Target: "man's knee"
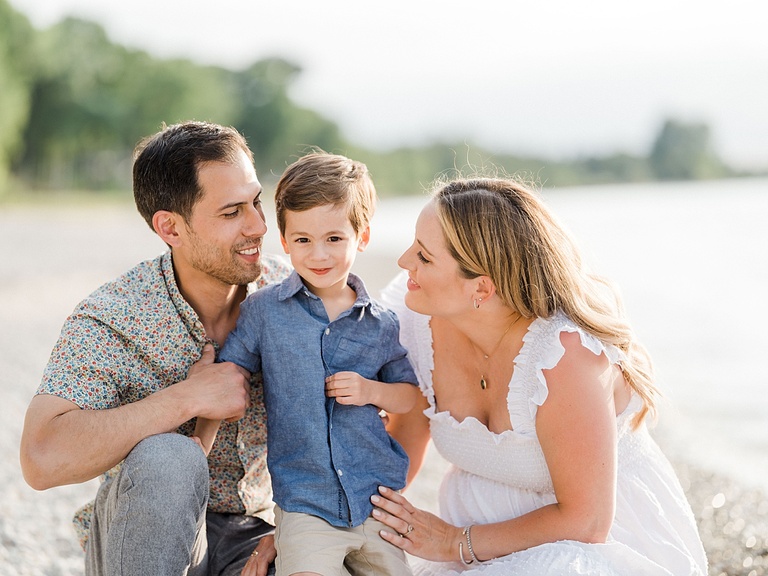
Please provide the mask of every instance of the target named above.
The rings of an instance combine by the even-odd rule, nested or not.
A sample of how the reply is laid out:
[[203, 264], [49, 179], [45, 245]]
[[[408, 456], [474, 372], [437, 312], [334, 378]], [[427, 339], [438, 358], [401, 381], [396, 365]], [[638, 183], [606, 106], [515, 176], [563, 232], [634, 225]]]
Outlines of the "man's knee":
[[[196, 540], [205, 541], [204, 521], [208, 497], [208, 472], [207, 461], [201, 448], [192, 440], [179, 434], [168, 433], [149, 437], [138, 443], [125, 459], [115, 479], [103, 484], [97, 495], [86, 554], [86, 574], [120, 573], [143, 574], [151, 573], [180, 574], [191, 561], [198, 562]], [[204, 547], [199, 547], [200, 553], [204, 554]]]
[[152, 435], [138, 443], [124, 460], [122, 474], [126, 475], [131, 487], [161, 494], [166, 499], [175, 495], [180, 499], [196, 498], [202, 502], [207, 499], [209, 478], [207, 460], [201, 448], [190, 438], [174, 433]]

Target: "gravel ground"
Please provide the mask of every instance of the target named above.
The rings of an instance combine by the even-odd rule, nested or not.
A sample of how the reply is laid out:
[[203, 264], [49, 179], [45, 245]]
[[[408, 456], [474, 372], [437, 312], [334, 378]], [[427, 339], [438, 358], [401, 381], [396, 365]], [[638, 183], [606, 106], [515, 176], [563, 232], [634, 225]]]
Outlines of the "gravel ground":
[[[18, 447], [25, 409], [36, 387], [63, 320], [80, 299], [101, 284], [141, 260], [156, 255], [163, 247], [131, 209], [111, 207], [98, 210], [78, 208], [13, 208], [0, 205], [0, 383], [0, 481], [4, 494], [0, 501], [0, 576], [71, 576], [83, 574], [82, 555], [70, 522], [73, 511], [95, 494], [96, 482], [35, 492], [23, 481], [18, 462]], [[711, 576], [768, 576], [768, 499], [765, 494], [730, 479], [677, 461], [676, 467], [696, 517], [709, 559]], [[409, 496], [418, 504], [434, 508], [434, 488], [444, 465], [434, 454]], [[394, 272], [393, 265], [360, 260], [369, 283], [378, 288], [370, 279], [378, 273], [383, 284]]]

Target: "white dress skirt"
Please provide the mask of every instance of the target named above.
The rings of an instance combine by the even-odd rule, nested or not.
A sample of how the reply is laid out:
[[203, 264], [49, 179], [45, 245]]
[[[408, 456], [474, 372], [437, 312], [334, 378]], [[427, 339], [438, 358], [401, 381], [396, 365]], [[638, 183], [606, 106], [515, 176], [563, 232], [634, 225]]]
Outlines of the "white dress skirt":
[[[432, 439], [437, 450], [451, 465], [441, 484], [439, 495], [440, 516], [449, 523], [458, 526], [493, 523], [516, 517], [556, 501], [551, 480], [536, 433], [535, 420], [538, 407], [546, 401], [548, 390], [543, 371], [556, 365], [565, 352], [560, 341], [561, 332], [579, 332], [582, 345], [596, 354], [604, 353], [613, 364], [622, 358], [621, 351], [598, 340], [560, 313], [548, 319], [537, 319], [531, 324], [515, 363], [507, 400], [513, 429], [499, 434], [491, 432], [478, 420], [470, 417], [458, 423], [448, 412], [436, 410], [432, 385], [433, 355], [430, 318], [409, 310], [404, 306], [405, 278], [401, 275], [384, 291], [383, 302], [397, 313], [401, 323], [401, 341], [408, 351], [429, 406], [425, 413], [429, 419]], [[628, 406], [617, 418], [618, 439], [617, 496], [615, 517], [607, 542], [603, 544], [587, 544], [574, 541], [562, 541], [541, 545], [480, 564], [438, 563], [416, 559], [413, 572], [418, 576], [449, 576], [454, 575], [515, 576], [580, 575], [603, 576], [707, 576], [707, 562], [691, 509], [672, 467], [644, 426], [633, 431], [629, 422], [641, 406], [640, 398], [634, 395]]]

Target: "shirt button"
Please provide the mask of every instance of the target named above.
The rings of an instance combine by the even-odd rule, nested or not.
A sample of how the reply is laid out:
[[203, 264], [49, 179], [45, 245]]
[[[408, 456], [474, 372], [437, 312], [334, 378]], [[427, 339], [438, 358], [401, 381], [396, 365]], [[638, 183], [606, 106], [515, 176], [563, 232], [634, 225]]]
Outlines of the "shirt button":
[[340, 469], [338, 469], [337, 472], [338, 476], [343, 476], [343, 471]]
[[328, 335], [330, 332], [330, 328], [326, 328], [325, 333], [325, 335]]

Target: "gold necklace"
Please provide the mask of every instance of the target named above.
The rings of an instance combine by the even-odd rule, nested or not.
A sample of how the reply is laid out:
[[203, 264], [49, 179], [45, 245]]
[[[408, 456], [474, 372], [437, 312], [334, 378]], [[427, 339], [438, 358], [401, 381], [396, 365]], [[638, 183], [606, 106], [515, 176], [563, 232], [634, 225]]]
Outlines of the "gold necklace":
[[[470, 341], [475, 350], [481, 354], [485, 360], [489, 360], [492, 355], [497, 351], [506, 335], [508, 334], [511, 329], [520, 319], [522, 316], [519, 312], [517, 317], [514, 321], [510, 323], [493, 348], [488, 354], [483, 353], [480, 349], [474, 342]], [[488, 382], [484, 376], [484, 371], [481, 370], [480, 383], [481, 390], [486, 390], [488, 386]]]

